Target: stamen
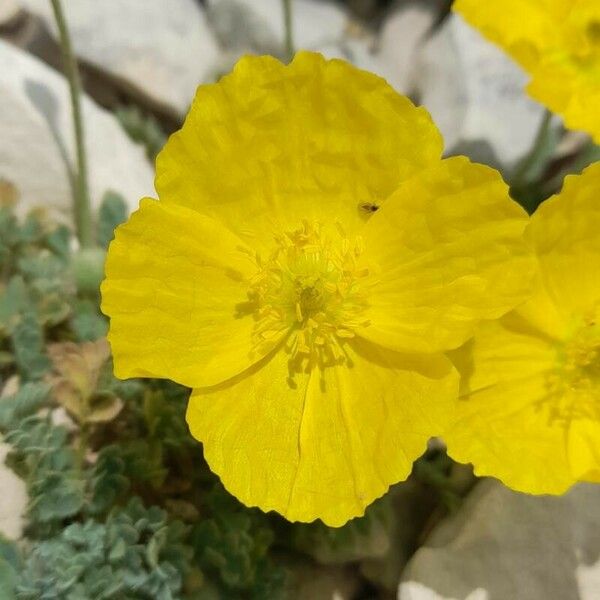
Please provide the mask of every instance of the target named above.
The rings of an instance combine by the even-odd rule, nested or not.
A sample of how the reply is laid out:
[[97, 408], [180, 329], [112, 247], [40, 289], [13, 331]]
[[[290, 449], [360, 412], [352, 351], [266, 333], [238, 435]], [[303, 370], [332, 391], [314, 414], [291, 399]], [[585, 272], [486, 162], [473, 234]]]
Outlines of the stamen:
[[548, 374], [546, 381], [549, 396], [553, 403], [553, 418], [564, 420], [582, 416], [600, 419], [600, 326], [596, 324], [596, 319], [585, 318], [573, 328], [573, 332], [566, 341], [557, 347], [557, 365], [554, 371]]
[[367, 304], [358, 284], [370, 273], [366, 266], [357, 267], [357, 260], [364, 251], [364, 242], [360, 237], [350, 241], [340, 224], [328, 231], [319, 224], [303, 220], [299, 228], [274, 236], [274, 248], [265, 260], [258, 254], [255, 259], [256, 273], [251, 279], [248, 295], [254, 309], [256, 323], [253, 334], [255, 349], [264, 348], [267, 341], [271, 346], [287, 334], [284, 350], [291, 356], [290, 363], [298, 368], [311, 368], [316, 365], [323, 367], [348, 360], [343, 345], [355, 335], [354, 328], [368, 326], [368, 321], [362, 316]]

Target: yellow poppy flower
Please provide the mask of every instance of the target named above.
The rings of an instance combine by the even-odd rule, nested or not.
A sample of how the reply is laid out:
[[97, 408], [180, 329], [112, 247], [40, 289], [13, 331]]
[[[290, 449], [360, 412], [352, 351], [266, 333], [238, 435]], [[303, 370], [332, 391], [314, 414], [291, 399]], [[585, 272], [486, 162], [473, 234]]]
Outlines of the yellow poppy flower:
[[600, 1], [594, 0], [455, 0], [454, 9], [492, 41], [498, 44], [514, 58], [531, 76], [528, 93], [552, 111], [562, 116], [567, 127], [584, 130], [593, 136], [596, 142], [600, 143], [600, 30]]
[[157, 189], [161, 201], [143, 200], [139, 210], [117, 232], [108, 254], [102, 307], [111, 318], [110, 338], [118, 377], [166, 377], [193, 388], [187, 416], [192, 434], [204, 444], [205, 459], [231, 492], [246, 504], [277, 511], [291, 520], [310, 521], [320, 517], [328, 525], [341, 525], [406, 476], [430, 437], [441, 433], [451, 418], [458, 391], [457, 373], [442, 351], [463, 344], [479, 320], [500, 317], [527, 296], [533, 269], [531, 254], [521, 236], [528, 218], [510, 198], [498, 173], [460, 157], [441, 161], [442, 139], [427, 113], [396, 93], [383, 80], [339, 60], [325, 61], [320, 55], [303, 52], [287, 67], [271, 57], [244, 57], [218, 84], [201, 86], [183, 128], [171, 138], [157, 160]]
[[514, 489], [531, 493], [561, 493], [578, 480], [600, 480], [600, 235], [600, 162], [579, 175], [567, 178], [562, 193], [543, 203], [533, 216], [526, 235], [533, 245], [539, 267], [538, 283], [532, 299], [498, 321], [480, 325], [473, 340], [452, 357], [464, 377], [457, 422], [445, 436], [450, 455], [460, 461], [474, 463], [477, 474], [495, 476]]

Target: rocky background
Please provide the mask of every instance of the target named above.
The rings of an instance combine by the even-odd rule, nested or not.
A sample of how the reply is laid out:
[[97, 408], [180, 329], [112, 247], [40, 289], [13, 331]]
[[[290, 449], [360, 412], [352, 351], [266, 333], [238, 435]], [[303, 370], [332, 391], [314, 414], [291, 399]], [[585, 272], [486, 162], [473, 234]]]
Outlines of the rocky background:
[[[350, 600], [397, 597], [401, 600], [597, 600], [600, 596], [600, 486], [580, 485], [562, 498], [534, 498], [511, 492], [494, 480], [476, 481], [468, 468], [449, 463], [435, 443], [408, 482], [392, 489], [384, 504], [340, 531], [316, 527], [296, 529], [292, 546], [306, 558], [294, 571], [289, 598]], [[246, 53], [284, 55], [282, 0], [63, 0], [85, 90], [83, 103], [92, 203], [97, 210], [110, 191], [122, 196], [131, 212], [142, 196], [155, 196], [153, 159], [168, 135], [180, 126], [198, 83], [214, 81]], [[396, 89], [428, 108], [444, 135], [447, 155], [462, 154], [499, 168], [530, 211], [559, 185], [564, 169], [589, 162], [599, 152], [584, 135], [564, 131], [556, 119], [550, 131], [553, 160], [550, 172], [523, 171], [523, 161], [534, 143], [546, 111], [523, 93], [526, 77], [514, 63], [451, 12], [448, 0], [350, 0], [338, 3], [312, 0], [294, 0], [294, 46], [344, 58], [387, 79]], [[17, 213], [22, 216], [40, 205], [51, 220], [70, 225], [73, 136], [67, 83], [61, 73], [57, 34], [48, 0], [0, 0], [0, 179], [18, 190]], [[17, 540], [23, 535], [23, 511], [29, 499], [22, 479], [5, 467], [0, 473], [0, 530], [8, 539]], [[14, 396], [11, 380], [2, 382], [2, 398]], [[3, 459], [9, 446], [1, 445]]]

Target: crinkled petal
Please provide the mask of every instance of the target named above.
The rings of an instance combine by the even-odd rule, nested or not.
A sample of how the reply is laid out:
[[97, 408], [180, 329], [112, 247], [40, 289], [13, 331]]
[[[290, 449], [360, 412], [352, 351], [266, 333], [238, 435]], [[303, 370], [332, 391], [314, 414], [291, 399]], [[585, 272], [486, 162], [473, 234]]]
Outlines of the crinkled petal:
[[532, 78], [527, 90], [530, 95], [554, 112], [561, 115], [568, 127], [588, 131], [600, 144], [600, 36], [598, 25], [600, 21], [600, 3], [596, 0], [491, 0], [484, 2], [480, 0], [455, 0], [454, 9], [489, 39], [499, 45], [526, 69]]
[[529, 94], [553, 112], [560, 115], [568, 128], [588, 132], [596, 142], [600, 143], [600, 85], [600, 51], [599, 57], [594, 68], [597, 74], [591, 73], [578, 67], [574, 64], [555, 59], [548, 59], [532, 72], [532, 79], [527, 88]]
[[365, 246], [364, 261], [371, 273], [362, 285], [369, 305], [365, 316], [371, 324], [356, 330], [360, 335], [374, 342], [399, 351], [433, 352], [457, 347], [469, 338], [478, 320], [498, 318], [524, 300], [531, 291], [534, 259], [522, 236], [528, 216], [508, 195], [508, 189], [498, 173], [491, 168], [471, 163], [463, 157], [444, 160], [436, 167], [421, 173], [403, 184], [368, 222], [363, 231]]
[[127, 223], [118, 228], [109, 249], [106, 265], [106, 278], [102, 285], [102, 310], [110, 319], [109, 339], [114, 357], [115, 373], [120, 377], [153, 377], [168, 378], [191, 387], [215, 384], [235, 375], [263, 356], [250, 345], [255, 320], [244, 307], [247, 300], [247, 279], [252, 273], [252, 264], [242, 242], [215, 220], [181, 206], [145, 199]]
[[397, 93], [382, 79], [339, 60], [326, 60], [319, 54], [300, 51], [288, 67], [269, 56], [242, 58], [231, 73], [215, 84], [200, 86], [183, 128], [171, 138], [158, 157], [156, 186], [161, 200], [183, 205], [216, 218], [241, 235], [255, 235], [259, 241], [265, 230], [284, 231], [306, 219], [339, 219], [348, 232], [361, 225], [370, 213], [363, 205], [381, 202], [405, 179], [421, 168], [440, 159], [443, 141], [428, 113]]
[[489, 39], [502, 47], [526, 68], [531, 68], [538, 63], [545, 50], [557, 44], [557, 38], [561, 39], [561, 24], [569, 13], [573, 0], [455, 0], [453, 10], [461, 15], [465, 20], [478, 29]]
[[542, 204], [532, 218], [527, 233], [537, 254], [543, 288], [566, 321], [583, 316], [593, 316], [600, 307], [600, 162], [585, 169], [582, 175], [567, 177], [562, 192]]
[[339, 526], [364, 512], [366, 506], [386, 491], [390, 484], [407, 478], [413, 462], [425, 449], [428, 438], [443, 432], [450, 419], [457, 392], [457, 376], [449, 361], [440, 355], [422, 357], [396, 354], [362, 342], [345, 346], [353, 367], [341, 366], [289, 376], [287, 353], [281, 351], [254, 369], [251, 375], [209, 390], [195, 390], [190, 399], [187, 418], [192, 434], [204, 444], [204, 455], [212, 470], [220, 476], [226, 488], [246, 505], [277, 511], [292, 521], [310, 521], [319, 518], [331, 526]]
[[580, 397], [556, 393], [556, 372], [557, 347], [554, 341], [533, 327], [518, 314], [512, 313], [499, 321], [481, 324], [473, 340], [450, 355], [462, 376], [461, 395], [457, 407], [457, 419], [444, 436], [450, 456], [461, 462], [473, 462], [477, 475], [497, 477], [514, 490], [538, 494], [560, 494], [595, 468], [600, 467], [600, 422], [594, 416], [600, 412], [589, 406], [583, 406]]

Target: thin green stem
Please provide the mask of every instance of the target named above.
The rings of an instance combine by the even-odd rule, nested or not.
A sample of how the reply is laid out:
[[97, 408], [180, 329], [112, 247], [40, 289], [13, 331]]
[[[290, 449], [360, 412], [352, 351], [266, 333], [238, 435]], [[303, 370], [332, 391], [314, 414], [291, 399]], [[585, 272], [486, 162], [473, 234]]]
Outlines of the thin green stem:
[[285, 37], [285, 50], [287, 59], [291, 61], [294, 55], [293, 26], [292, 25], [292, 0], [282, 0], [283, 4]]
[[94, 240], [87, 174], [87, 160], [85, 148], [84, 127], [81, 112], [81, 86], [77, 62], [73, 52], [70, 37], [60, 0], [50, 0], [59, 32], [60, 42], [63, 57], [64, 71], [69, 83], [76, 151], [76, 160], [75, 185], [73, 201], [74, 217], [77, 236], [81, 247], [84, 248], [93, 246]]

